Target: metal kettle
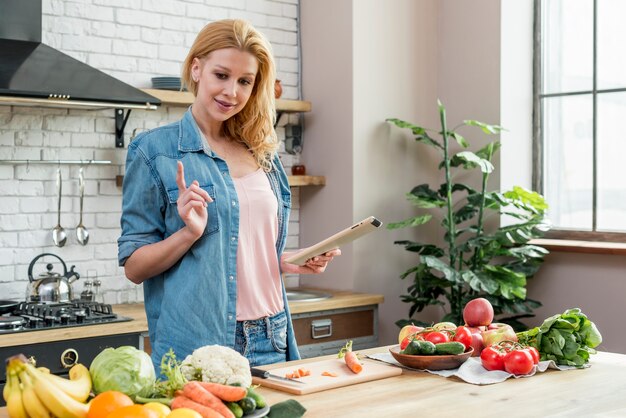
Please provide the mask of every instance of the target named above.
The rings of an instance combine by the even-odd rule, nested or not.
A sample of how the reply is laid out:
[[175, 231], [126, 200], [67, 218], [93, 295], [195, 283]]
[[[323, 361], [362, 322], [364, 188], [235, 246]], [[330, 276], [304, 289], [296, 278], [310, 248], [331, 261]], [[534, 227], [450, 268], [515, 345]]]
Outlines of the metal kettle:
[[[72, 283], [80, 278], [80, 275], [74, 271], [75, 266], [73, 264], [69, 272], [64, 261], [57, 255], [50, 253], [42, 253], [33, 259], [30, 264], [28, 269], [29, 285], [29, 290], [27, 293], [27, 301], [32, 302], [54, 303], [59, 302], [71, 302], [74, 298], [72, 287]], [[47, 272], [41, 274], [35, 279], [32, 274], [34, 266], [38, 259], [45, 256], [51, 256], [55, 257], [60, 261], [63, 268], [63, 275], [53, 271], [53, 264], [49, 262], [46, 266]]]

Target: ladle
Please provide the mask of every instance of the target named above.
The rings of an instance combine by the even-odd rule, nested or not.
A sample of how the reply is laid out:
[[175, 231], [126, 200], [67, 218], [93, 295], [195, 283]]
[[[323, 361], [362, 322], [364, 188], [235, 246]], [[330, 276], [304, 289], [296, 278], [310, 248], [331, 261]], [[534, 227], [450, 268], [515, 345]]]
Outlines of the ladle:
[[78, 242], [82, 245], [87, 245], [89, 238], [89, 233], [87, 229], [83, 224], [83, 208], [84, 188], [84, 184], [83, 167], [80, 167], [79, 172], [79, 182], [80, 196], [79, 200], [80, 204], [80, 212], [79, 223], [76, 229], [76, 234]]
[[58, 219], [57, 224], [52, 231], [54, 244], [59, 247], [63, 247], [65, 244], [67, 239], [67, 235], [64, 229], [60, 224], [61, 210], [62, 184], [61, 168], [59, 167], [57, 171], [57, 181], [58, 203]]

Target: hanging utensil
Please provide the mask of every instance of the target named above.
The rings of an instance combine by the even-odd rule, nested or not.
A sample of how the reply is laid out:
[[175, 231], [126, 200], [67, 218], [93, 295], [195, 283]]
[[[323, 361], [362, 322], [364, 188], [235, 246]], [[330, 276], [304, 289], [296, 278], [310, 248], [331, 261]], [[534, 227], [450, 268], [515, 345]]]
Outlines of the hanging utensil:
[[84, 184], [83, 167], [81, 166], [79, 170], [79, 179], [80, 199], [79, 197], [80, 205], [80, 212], [79, 223], [76, 229], [76, 234], [78, 242], [82, 245], [87, 245], [89, 238], [89, 233], [87, 228], [83, 224], [83, 210], [84, 188]]
[[62, 184], [61, 168], [59, 167], [57, 171], [57, 181], [58, 203], [58, 219], [57, 224], [54, 228], [52, 232], [53, 236], [53, 241], [56, 246], [61, 247], [65, 245], [67, 239], [67, 235], [64, 229], [60, 224], [61, 210]]

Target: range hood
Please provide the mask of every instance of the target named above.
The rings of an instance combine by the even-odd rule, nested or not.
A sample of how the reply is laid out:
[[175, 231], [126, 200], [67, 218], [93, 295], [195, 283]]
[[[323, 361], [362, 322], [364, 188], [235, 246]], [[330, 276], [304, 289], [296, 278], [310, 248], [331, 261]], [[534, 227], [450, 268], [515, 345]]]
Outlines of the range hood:
[[11, 105], [95, 109], [111, 108], [116, 109], [116, 119], [123, 109], [141, 109], [154, 110], [161, 104], [160, 100], [142, 91], [77, 60], [41, 42], [41, 33], [42, 11], [41, 0], [0, 0], [0, 105]]

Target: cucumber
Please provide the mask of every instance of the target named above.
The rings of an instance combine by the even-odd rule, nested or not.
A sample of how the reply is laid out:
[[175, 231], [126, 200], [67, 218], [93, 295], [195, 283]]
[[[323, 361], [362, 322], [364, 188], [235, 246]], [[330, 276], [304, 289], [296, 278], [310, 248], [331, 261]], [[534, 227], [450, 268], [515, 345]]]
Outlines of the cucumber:
[[264, 398], [251, 387], [247, 388], [247, 392], [246, 396], [251, 398], [255, 400], [256, 402], [256, 408], [261, 409], [259, 408], [264, 408], [267, 404]]
[[450, 342], [435, 344], [435, 353], [438, 355], [456, 355], [461, 354], [465, 351], [465, 347], [462, 343], [454, 341], [455, 342]]
[[244, 414], [249, 414], [253, 412], [256, 408], [256, 402], [253, 398], [249, 397], [246, 396], [238, 402], [239, 405], [243, 411]]
[[237, 403], [233, 402], [227, 402], [226, 405], [236, 418], [242, 418], [244, 414], [243, 410]]
[[413, 340], [404, 350], [402, 354], [415, 355], [430, 355], [434, 354], [436, 350], [435, 346], [432, 342], [420, 340]]

